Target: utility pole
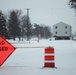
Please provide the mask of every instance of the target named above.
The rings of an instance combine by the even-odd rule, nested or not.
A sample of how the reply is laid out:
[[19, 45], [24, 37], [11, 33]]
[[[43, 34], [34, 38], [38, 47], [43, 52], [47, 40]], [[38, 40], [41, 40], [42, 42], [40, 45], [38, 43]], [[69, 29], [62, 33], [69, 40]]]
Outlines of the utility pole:
[[30, 38], [29, 31], [29, 8], [27, 8], [27, 40], [28, 42]]
[[27, 21], [29, 21], [29, 8], [27, 8]]

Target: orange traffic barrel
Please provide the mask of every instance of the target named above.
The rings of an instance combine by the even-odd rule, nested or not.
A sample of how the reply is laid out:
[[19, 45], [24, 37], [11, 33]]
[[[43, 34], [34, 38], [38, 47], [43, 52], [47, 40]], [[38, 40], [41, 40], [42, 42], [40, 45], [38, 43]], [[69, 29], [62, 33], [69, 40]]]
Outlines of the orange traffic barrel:
[[55, 61], [54, 52], [54, 48], [52, 47], [48, 47], [46, 48], [45, 49], [44, 61], [44, 67], [48, 67], [53, 68], [55, 67], [55, 64], [54, 59]]

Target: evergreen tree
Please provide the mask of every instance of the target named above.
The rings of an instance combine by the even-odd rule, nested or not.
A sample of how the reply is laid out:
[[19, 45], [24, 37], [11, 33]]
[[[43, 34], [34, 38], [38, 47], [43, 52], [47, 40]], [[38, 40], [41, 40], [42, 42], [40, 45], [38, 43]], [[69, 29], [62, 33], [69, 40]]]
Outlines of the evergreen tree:
[[6, 21], [2, 12], [1, 10], [0, 12], [0, 35], [4, 37], [4, 38], [8, 38], [8, 34], [6, 26]]
[[9, 27], [9, 33], [11, 37], [12, 35], [13, 39], [14, 41], [17, 35], [19, 38], [20, 41], [20, 36], [21, 30], [19, 26], [19, 20], [16, 12], [13, 10], [10, 14], [8, 23], [9, 23], [8, 29]]

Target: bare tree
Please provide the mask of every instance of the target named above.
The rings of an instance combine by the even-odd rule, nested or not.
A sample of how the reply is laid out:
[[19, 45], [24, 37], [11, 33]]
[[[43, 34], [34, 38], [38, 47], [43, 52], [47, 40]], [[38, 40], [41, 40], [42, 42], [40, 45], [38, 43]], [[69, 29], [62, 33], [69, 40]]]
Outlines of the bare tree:
[[70, 0], [69, 3], [70, 7], [76, 9], [76, 0]]

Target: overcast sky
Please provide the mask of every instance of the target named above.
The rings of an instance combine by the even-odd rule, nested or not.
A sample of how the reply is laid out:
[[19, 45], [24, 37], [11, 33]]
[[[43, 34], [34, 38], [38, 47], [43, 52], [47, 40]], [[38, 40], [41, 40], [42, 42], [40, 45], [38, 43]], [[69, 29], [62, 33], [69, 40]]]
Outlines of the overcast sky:
[[69, 0], [0, 0], [0, 9], [4, 12], [8, 12], [9, 10], [16, 9], [21, 9], [26, 15], [26, 8], [29, 8], [29, 14], [31, 21], [31, 23], [43, 24], [51, 26], [51, 27], [55, 24], [59, 22], [63, 22], [68, 24], [72, 26], [72, 28], [73, 34], [76, 30], [76, 20], [75, 13], [73, 9], [70, 9], [70, 7], [68, 5]]

